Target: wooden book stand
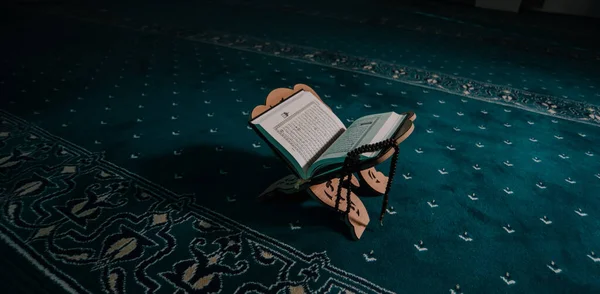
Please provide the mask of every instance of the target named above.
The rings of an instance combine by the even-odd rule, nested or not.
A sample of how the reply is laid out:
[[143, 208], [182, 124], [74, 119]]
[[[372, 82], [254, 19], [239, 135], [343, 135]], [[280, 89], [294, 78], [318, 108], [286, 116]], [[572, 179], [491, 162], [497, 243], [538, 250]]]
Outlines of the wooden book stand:
[[[354, 186], [350, 194], [352, 206], [349, 214], [343, 214], [345, 223], [350, 227], [352, 236], [356, 239], [360, 239], [370, 220], [368, 213], [362, 202], [354, 192], [359, 187], [366, 187], [374, 193], [383, 194], [386, 188], [388, 177], [376, 170], [374, 166], [388, 159], [395, 151], [391, 149], [386, 151], [374, 161], [368, 162], [366, 166], [361, 166], [356, 171], [358, 178], [353, 175], [349, 183], [342, 184]], [[296, 175], [292, 174], [280, 179], [268, 187], [264, 192], [259, 195], [259, 200], [263, 201], [279, 195], [288, 195], [306, 191], [310, 195], [325, 205], [335, 210], [335, 204], [340, 178], [336, 177], [313, 179], [305, 183], [301, 183]], [[250, 120], [255, 118], [272, 107], [278, 104], [300, 90], [309, 91], [318, 98], [322, 100], [312, 88], [303, 84], [296, 84], [293, 89], [285, 88], [279, 88], [272, 91], [268, 94], [265, 104], [256, 106], [251, 113]], [[396, 135], [395, 143], [400, 144], [411, 134], [414, 128], [413, 121], [417, 118], [413, 112], [406, 112], [407, 120]], [[346, 212], [347, 204], [346, 198], [347, 192], [343, 185], [338, 210], [342, 212]]]

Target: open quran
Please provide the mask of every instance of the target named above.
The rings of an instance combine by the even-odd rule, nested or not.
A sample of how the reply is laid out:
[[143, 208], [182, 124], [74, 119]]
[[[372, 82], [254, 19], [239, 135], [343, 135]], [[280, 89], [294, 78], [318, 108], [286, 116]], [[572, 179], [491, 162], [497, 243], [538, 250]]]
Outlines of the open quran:
[[[291, 96], [253, 119], [249, 123], [277, 154], [285, 160], [296, 175], [300, 178], [305, 180], [335, 172], [342, 168], [348, 152], [360, 146], [383, 141], [394, 137], [402, 125], [407, 119], [406, 114], [399, 114], [392, 112], [368, 115], [355, 120], [350, 126], [346, 127], [327, 105], [309, 91], [300, 90]], [[381, 151], [362, 153], [359, 160], [366, 160], [376, 158]]]

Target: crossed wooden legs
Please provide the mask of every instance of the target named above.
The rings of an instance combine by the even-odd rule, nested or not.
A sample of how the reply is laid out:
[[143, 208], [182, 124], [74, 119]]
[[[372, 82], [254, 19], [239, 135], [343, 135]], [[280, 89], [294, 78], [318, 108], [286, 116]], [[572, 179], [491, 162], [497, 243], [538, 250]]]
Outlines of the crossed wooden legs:
[[[301, 192], [305, 190], [312, 196], [319, 201], [330, 208], [335, 209], [335, 205], [340, 179], [336, 178], [321, 183], [308, 186], [297, 186], [298, 178], [293, 175], [288, 175], [269, 186], [259, 197], [260, 200], [266, 200], [279, 194], [293, 194]], [[352, 204], [351, 209], [349, 214], [344, 214], [344, 220], [351, 230], [351, 234], [355, 239], [360, 239], [370, 220], [367, 211], [359, 197], [354, 193], [355, 189], [353, 188], [350, 195]], [[357, 174], [361, 181], [360, 181], [353, 175], [349, 184], [359, 188], [361, 182], [376, 193], [384, 194], [388, 178], [373, 167], [361, 171]], [[346, 199], [347, 191], [342, 184], [341, 196], [338, 208], [340, 212], [345, 212], [347, 207], [347, 201]]]

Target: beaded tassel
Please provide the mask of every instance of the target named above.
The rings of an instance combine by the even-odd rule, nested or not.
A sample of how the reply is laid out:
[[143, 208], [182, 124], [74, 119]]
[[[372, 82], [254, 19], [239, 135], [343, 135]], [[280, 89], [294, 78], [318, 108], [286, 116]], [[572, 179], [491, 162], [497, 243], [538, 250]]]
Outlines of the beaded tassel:
[[380, 225], [384, 226], [383, 225], [383, 220], [387, 209], [389, 196], [389, 192], [391, 188], [393, 180], [395, 175], [397, 162], [399, 151], [399, 146], [398, 146], [394, 144], [393, 149], [394, 147], [394, 152], [390, 166], [390, 169], [387, 183], [383, 201], [382, 209], [380, 215]]
[[[392, 158], [388, 180], [384, 196], [381, 213], [380, 214], [380, 223], [382, 226], [385, 213], [386, 212], [389, 198], [389, 194], [395, 173], [399, 151], [399, 146], [397, 146], [394, 139], [389, 139], [381, 142], [361, 146], [347, 153], [347, 156], [344, 162], [336, 197], [335, 205], [335, 209], [339, 211], [339, 205], [341, 198], [341, 192], [344, 180], [348, 177], [348, 182], [351, 182], [352, 173], [351, 172], [351, 168], [359, 162], [360, 154], [367, 152], [373, 152], [382, 150], [388, 148], [394, 148], [394, 153]], [[350, 214], [352, 203], [350, 195], [351, 195], [351, 183], [349, 183], [346, 195], [346, 200], [347, 204], [345, 214]]]

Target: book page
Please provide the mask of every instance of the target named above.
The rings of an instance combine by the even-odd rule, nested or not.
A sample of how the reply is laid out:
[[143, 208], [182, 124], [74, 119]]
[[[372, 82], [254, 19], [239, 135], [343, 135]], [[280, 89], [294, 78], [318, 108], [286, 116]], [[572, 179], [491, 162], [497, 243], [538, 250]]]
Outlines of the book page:
[[[387, 113], [365, 116], [355, 121], [323, 154], [318, 161], [337, 157], [344, 158], [348, 152], [360, 146], [382, 141], [391, 137], [405, 116], [391, 112]], [[362, 155], [369, 157], [375, 156], [378, 152], [369, 152]]]
[[252, 122], [258, 125], [275, 141], [290, 154], [297, 163], [306, 171], [311, 163], [329, 147], [345, 130], [345, 126], [326, 105], [311, 93], [306, 91], [301, 92], [287, 99]]

